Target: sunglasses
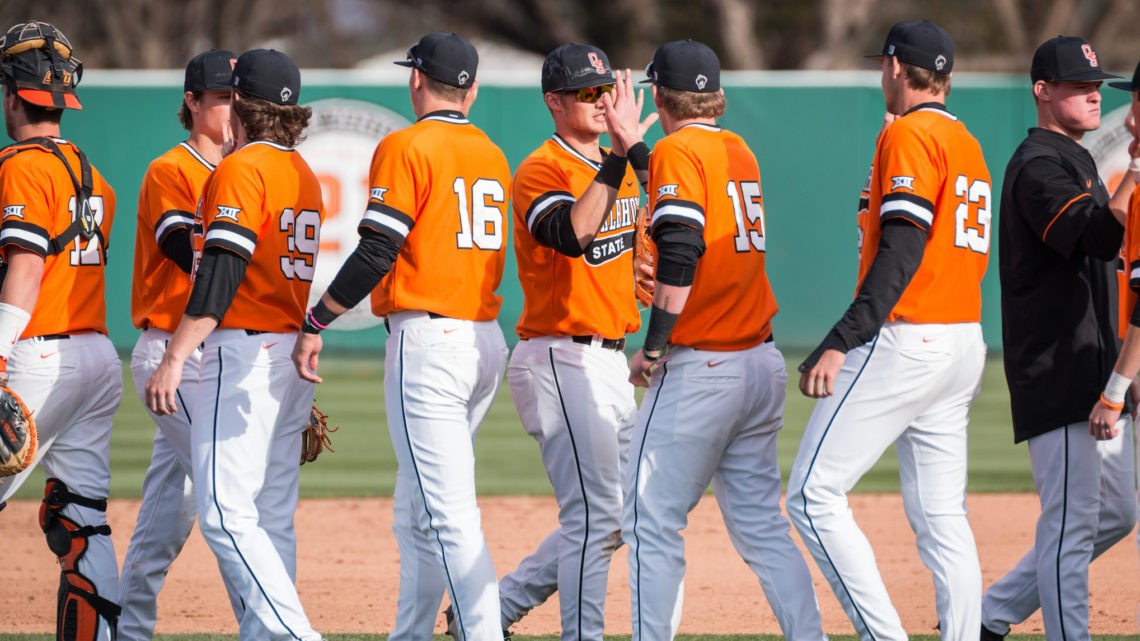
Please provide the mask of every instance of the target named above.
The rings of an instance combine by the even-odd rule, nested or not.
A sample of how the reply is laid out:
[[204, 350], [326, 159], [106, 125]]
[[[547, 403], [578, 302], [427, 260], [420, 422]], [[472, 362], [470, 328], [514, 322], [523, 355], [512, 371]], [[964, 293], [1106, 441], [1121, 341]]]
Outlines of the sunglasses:
[[603, 94], [610, 93], [614, 91], [614, 85], [602, 85], [573, 90], [564, 91], [561, 93], [571, 94], [575, 94], [577, 102], [582, 103], [593, 104], [597, 102]]

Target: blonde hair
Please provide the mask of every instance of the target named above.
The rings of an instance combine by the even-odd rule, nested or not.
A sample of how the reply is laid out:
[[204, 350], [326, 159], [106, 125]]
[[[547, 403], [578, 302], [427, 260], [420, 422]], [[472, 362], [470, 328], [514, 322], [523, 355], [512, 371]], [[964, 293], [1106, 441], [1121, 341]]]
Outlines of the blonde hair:
[[726, 108], [726, 99], [722, 92], [701, 93], [676, 89], [657, 85], [657, 96], [662, 106], [674, 119], [683, 120], [698, 118], [719, 118], [724, 115]]

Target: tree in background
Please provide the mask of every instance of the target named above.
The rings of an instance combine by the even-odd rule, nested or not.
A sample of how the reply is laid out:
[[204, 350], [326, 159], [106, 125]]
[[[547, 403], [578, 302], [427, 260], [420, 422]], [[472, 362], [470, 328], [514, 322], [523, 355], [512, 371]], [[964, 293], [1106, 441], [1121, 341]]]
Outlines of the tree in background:
[[415, 4], [399, 0], [4, 0], [0, 7], [0, 24], [7, 25], [33, 18], [51, 21], [69, 34], [88, 68], [180, 68], [195, 53], [213, 46], [239, 51], [256, 47], [279, 47], [305, 67], [350, 67], [363, 58], [408, 46], [420, 34], [434, 30], [454, 30], [471, 37], [499, 41], [542, 55], [565, 42], [590, 42], [608, 51], [617, 66], [642, 66], [661, 42], [683, 38], [702, 40], [716, 50], [726, 69], [860, 69], [860, 54], [877, 50], [889, 26], [899, 20], [926, 16], [952, 32], [958, 49], [956, 67], [963, 70], [1025, 73], [1036, 45], [1060, 33], [1082, 35], [1096, 43], [1103, 67], [1123, 74], [1133, 68], [1140, 45], [1140, 32], [1126, 27], [1140, 20], [1140, 3], [1133, 0], [725, 0], [422, 0]]

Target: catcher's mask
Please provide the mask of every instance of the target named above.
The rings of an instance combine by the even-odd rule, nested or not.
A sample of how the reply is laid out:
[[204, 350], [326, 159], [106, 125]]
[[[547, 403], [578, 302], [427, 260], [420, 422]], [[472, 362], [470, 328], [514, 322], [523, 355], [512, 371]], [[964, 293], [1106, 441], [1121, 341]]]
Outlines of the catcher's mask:
[[82, 109], [75, 90], [82, 74], [82, 62], [72, 56], [72, 48], [66, 36], [50, 23], [36, 21], [16, 24], [8, 30], [0, 41], [0, 81], [18, 94], [20, 98], [32, 104], [51, 109]]

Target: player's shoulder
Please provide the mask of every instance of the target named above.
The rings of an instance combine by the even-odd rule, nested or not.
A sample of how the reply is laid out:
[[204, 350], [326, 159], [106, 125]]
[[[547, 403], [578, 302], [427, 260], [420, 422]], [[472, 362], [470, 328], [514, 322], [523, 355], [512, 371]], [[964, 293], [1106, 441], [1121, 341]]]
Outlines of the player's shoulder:
[[38, 144], [28, 143], [16, 143], [0, 149], [0, 172], [24, 173], [49, 171], [57, 164], [62, 171], [62, 166], [49, 148]]

